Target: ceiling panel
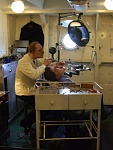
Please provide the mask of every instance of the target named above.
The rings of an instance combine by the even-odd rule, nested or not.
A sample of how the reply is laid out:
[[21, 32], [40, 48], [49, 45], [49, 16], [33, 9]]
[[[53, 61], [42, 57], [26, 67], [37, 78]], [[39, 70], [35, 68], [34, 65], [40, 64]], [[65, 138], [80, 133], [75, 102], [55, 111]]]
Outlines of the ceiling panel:
[[[23, 13], [53, 13], [70, 12], [68, 11], [76, 12], [76, 10], [71, 7], [67, 1], [68, 0], [23, 0], [23, 1], [25, 5], [25, 9]], [[88, 3], [89, 1], [89, 6], [84, 13], [89, 13], [90, 15], [91, 11], [93, 13], [113, 13], [113, 11], [110, 11], [105, 8], [104, 5], [103, 6], [105, 0], [87, 0]], [[4, 11], [5, 11], [5, 13], [9, 14], [13, 14], [13, 13], [10, 7], [12, 2], [14, 1], [12, 0], [0, 0], [0, 9]]]

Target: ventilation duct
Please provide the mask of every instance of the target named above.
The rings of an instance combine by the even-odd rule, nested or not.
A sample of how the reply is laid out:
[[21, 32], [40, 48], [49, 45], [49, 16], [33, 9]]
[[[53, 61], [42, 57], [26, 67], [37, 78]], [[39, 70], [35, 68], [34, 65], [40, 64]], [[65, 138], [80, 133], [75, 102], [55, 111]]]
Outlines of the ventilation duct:
[[78, 11], [85, 11], [86, 10], [88, 6], [87, 7], [88, 3], [87, 5], [87, 0], [67, 0], [71, 7], [77, 10]]

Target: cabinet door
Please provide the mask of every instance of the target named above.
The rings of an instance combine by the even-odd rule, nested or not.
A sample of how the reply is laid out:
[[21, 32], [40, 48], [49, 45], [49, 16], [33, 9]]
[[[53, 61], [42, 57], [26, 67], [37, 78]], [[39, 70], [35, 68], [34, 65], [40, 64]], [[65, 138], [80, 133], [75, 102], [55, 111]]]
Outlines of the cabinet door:
[[15, 74], [17, 65], [17, 62], [11, 62], [13, 63], [3, 64], [2, 66], [3, 74], [4, 78], [11, 75]]
[[7, 77], [7, 89], [9, 92], [9, 119], [14, 116], [17, 111], [16, 97], [15, 92], [15, 74], [13, 74]]

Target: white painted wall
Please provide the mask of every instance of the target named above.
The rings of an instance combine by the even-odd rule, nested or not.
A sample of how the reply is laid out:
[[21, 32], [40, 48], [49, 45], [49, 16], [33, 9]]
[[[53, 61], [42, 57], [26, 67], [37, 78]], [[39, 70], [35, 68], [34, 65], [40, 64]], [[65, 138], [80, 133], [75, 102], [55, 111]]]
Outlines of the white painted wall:
[[[8, 47], [11, 47], [9, 46], [14, 45], [14, 42], [16, 38], [16, 16], [14, 15], [7, 15], [8, 29]], [[9, 51], [8, 53], [10, 53]]]
[[7, 35], [8, 34], [7, 31], [7, 15], [3, 13], [4, 12], [0, 10], [0, 58], [4, 56], [5, 55], [7, 55], [7, 45], [8, 47], [7, 40], [8, 40]]

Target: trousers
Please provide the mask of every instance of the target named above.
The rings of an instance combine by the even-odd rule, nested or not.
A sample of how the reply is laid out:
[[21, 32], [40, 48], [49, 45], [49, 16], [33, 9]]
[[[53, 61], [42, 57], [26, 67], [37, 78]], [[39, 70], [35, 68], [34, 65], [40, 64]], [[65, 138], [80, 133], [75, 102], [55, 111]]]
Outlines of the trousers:
[[35, 105], [35, 96], [34, 95], [28, 96], [19, 96], [17, 95], [18, 98], [23, 101], [27, 103], [26, 104], [30, 105], [32, 108], [32, 109], [28, 115], [26, 116], [25, 117], [25, 118], [20, 121], [20, 126], [26, 128], [31, 128], [32, 125], [36, 122], [36, 118]]

